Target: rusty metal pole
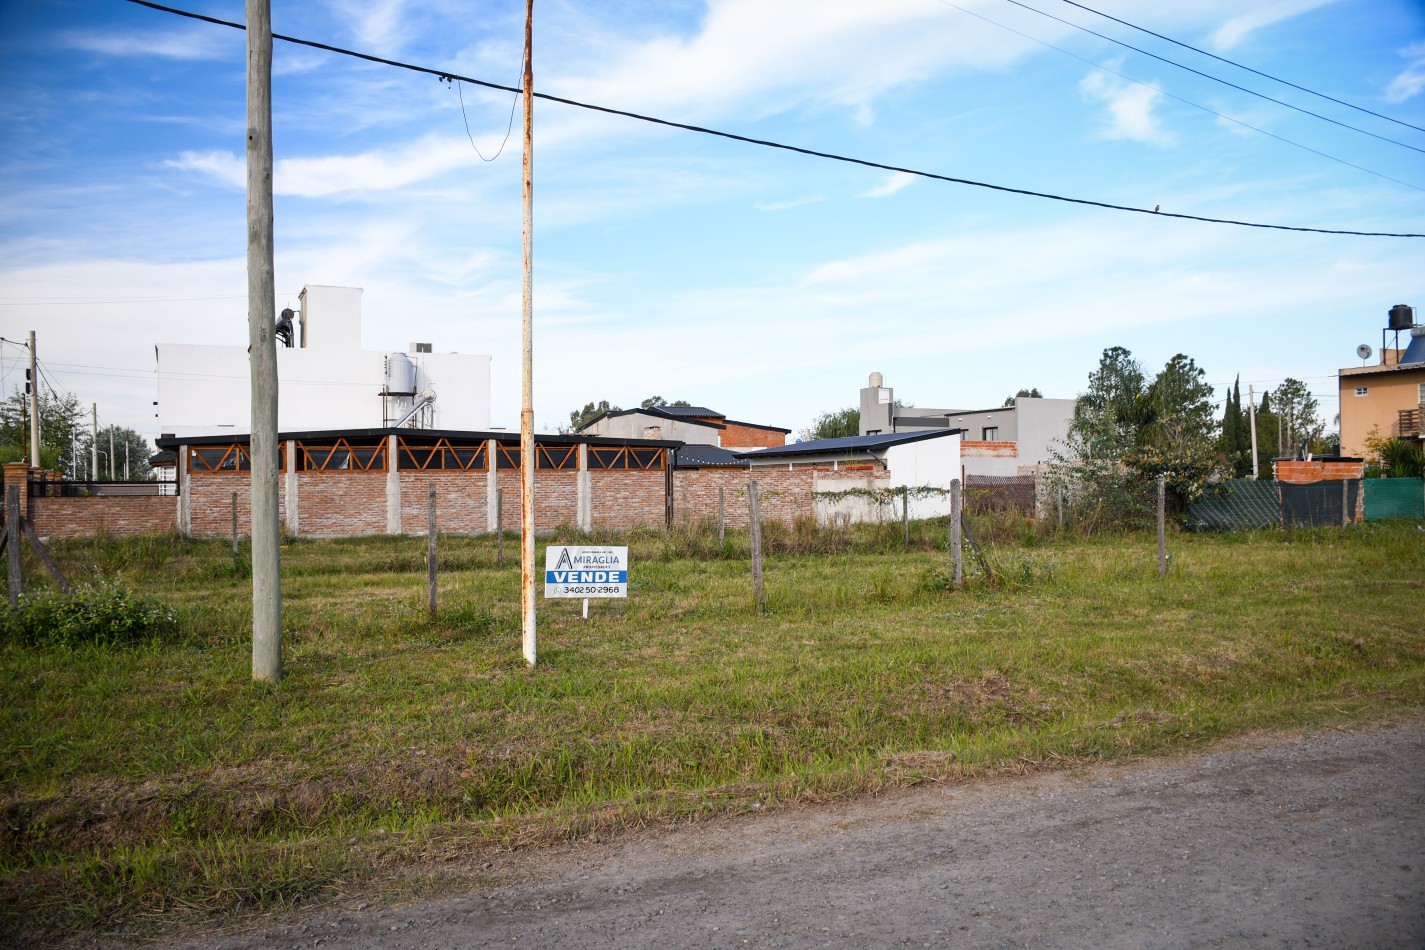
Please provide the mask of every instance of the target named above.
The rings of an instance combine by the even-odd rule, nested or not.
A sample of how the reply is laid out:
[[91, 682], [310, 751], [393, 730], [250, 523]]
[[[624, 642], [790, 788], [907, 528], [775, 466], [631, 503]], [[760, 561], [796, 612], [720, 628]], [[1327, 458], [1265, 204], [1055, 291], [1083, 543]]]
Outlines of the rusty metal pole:
[[534, 525], [534, 476], [536, 465], [533, 431], [532, 362], [532, 191], [533, 103], [532, 35], [533, 0], [526, 0], [526, 12], [523, 85], [523, 160], [522, 164], [523, 216], [522, 395], [521, 424], [521, 584], [523, 655], [532, 668], [536, 662], [535, 542]]

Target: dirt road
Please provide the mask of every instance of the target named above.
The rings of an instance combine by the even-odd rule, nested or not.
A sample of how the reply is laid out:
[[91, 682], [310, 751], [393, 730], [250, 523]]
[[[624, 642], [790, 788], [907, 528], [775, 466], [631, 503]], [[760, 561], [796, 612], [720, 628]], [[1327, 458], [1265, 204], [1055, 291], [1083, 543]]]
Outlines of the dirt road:
[[244, 934], [178, 941], [174, 946], [376, 948], [898, 947], [1252, 947], [1425, 948], [1425, 720], [1366, 730], [1238, 740], [1198, 756], [913, 791], [830, 807], [783, 811], [513, 858], [493, 871], [509, 883], [458, 898], [392, 908], [353, 903]]

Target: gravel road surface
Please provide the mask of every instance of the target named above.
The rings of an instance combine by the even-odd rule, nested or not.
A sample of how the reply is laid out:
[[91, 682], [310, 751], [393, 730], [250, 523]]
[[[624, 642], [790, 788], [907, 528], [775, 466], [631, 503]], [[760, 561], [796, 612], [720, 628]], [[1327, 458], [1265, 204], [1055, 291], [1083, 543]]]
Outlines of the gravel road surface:
[[833, 806], [788, 809], [508, 857], [490, 870], [498, 884], [459, 897], [395, 907], [351, 901], [239, 934], [190, 936], [170, 946], [221, 948], [542, 948], [1091, 947], [1118, 948], [1258, 947], [1425, 948], [1425, 720], [1367, 729], [1234, 740], [1197, 756], [917, 789]]

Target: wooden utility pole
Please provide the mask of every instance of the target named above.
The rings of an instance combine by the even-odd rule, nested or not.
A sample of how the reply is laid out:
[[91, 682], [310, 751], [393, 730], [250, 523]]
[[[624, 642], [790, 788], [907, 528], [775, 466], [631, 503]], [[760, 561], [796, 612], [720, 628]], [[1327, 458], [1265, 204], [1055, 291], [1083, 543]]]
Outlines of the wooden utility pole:
[[36, 342], [36, 334], [33, 330], [29, 332], [30, 392], [30, 465], [35, 468], [41, 467], [41, 425], [39, 403], [39, 379], [37, 365]]
[[758, 500], [758, 482], [750, 479], [748, 487], [749, 519], [749, 539], [755, 597], [759, 614], [765, 612], [765, 605], [762, 552], [762, 538]]
[[1249, 402], [1251, 406], [1250, 423], [1252, 450], [1252, 480], [1258, 480], [1258, 453], [1256, 420], [1257, 406], [1255, 400], [1254, 387], [1249, 383]]
[[276, 682], [282, 678], [281, 629], [280, 541], [277, 470], [278, 382], [275, 347], [275, 300], [273, 235], [271, 85], [272, 43], [269, 0], [246, 0], [247, 78], [247, 242], [251, 408], [250, 466], [251, 486], [253, 613], [252, 677], [258, 681]]
[[537, 463], [533, 432], [532, 379], [532, 162], [533, 133], [532, 0], [526, 0], [526, 12], [523, 85], [523, 160], [522, 164], [523, 216], [522, 397], [521, 422], [521, 550], [523, 655], [532, 668], [536, 662], [536, 637], [534, 491], [534, 476]]

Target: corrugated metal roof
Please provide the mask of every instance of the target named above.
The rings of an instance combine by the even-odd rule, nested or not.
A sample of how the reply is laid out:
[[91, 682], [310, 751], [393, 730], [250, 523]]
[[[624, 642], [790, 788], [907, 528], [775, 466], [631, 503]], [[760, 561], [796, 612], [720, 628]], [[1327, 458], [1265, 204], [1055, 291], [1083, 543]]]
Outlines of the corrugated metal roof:
[[813, 440], [780, 447], [772, 447], [736, 453], [736, 457], [744, 460], [754, 456], [758, 458], [813, 454], [834, 454], [840, 452], [870, 452], [896, 445], [934, 438], [940, 438], [965, 432], [960, 428]]
[[657, 410], [672, 416], [720, 419], [726, 419], [723, 415], [705, 407], [689, 406], [669, 406], [656, 407]]
[[739, 460], [732, 451], [717, 446], [688, 443], [677, 450], [675, 468], [730, 467], [743, 468], [746, 463]]

